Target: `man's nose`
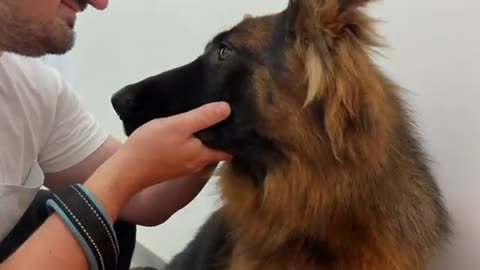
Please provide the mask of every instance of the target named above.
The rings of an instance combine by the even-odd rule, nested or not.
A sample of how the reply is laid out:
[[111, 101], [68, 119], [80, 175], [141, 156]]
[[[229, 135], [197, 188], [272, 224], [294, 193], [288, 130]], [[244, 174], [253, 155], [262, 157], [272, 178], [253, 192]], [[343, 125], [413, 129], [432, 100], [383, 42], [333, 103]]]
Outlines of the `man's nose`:
[[107, 8], [109, 1], [110, 0], [88, 0], [89, 5], [90, 5], [99, 10], [103, 10]]

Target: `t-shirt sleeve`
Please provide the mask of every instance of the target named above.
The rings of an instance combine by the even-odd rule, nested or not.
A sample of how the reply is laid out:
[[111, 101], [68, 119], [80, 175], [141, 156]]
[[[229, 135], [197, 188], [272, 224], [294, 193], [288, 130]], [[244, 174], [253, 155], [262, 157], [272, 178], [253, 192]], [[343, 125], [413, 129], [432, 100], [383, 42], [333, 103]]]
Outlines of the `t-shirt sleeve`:
[[60, 90], [56, 104], [53, 124], [48, 137], [46, 143], [39, 153], [39, 163], [43, 171], [47, 173], [52, 172], [57, 172], [71, 167], [83, 160], [91, 154], [97, 149], [106, 141], [108, 134], [93, 117], [90, 113], [85, 110], [81, 103], [79, 96], [74, 92], [69, 84], [62, 79], [59, 79]]

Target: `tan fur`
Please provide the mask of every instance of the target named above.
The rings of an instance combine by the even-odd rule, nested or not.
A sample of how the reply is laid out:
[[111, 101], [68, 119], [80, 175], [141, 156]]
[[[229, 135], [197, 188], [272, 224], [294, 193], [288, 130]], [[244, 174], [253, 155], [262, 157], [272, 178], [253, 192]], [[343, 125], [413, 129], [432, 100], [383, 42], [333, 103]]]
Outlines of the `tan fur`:
[[[399, 93], [400, 89], [375, 66], [369, 54], [374, 47], [380, 45], [371, 19], [357, 7], [366, 1], [341, 1], [345, 6], [338, 5], [338, 1], [303, 0], [298, 2], [295, 25], [298, 36], [293, 48], [286, 50], [283, 56], [288, 68], [281, 81], [276, 81], [267, 68], [259, 66], [254, 75], [254, 84], [257, 91], [257, 104], [262, 118], [259, 124], [265, 135], [279, 144], [286, 159], [280, 161], [270, 168], [261, 190], [241, 172], [236, 171], [227, 163], [221, 170], [220, 188], [225, 204], [222, 210], [233, 226], [234, 251], [229, 270], [278, 269], [386, 270], [423, 270], [448, 233], [448, 219], [443, 207], [440, 195], [423, 156]], [[232, 43], [260, 52], [274, 32], [264, 18], [246, 20], [238, 29], [248, 29], [235, 36]], [[306, 248], [305, 238], [316, 244], [327, 243], [327, 250], [335, 256], [333, 264], [322, 269], [322, 263], [314, 259]], [[268, 105], [266, 89], [273, 89], [274, 106]]]

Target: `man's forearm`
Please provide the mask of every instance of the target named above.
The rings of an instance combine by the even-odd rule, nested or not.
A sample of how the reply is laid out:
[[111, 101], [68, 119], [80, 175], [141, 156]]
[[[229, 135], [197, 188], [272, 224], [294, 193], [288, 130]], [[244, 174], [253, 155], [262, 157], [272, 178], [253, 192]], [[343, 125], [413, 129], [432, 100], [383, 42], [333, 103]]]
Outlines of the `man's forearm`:
[[120, 215], [120, 219], [133, 223], [145, 226], [155, 226], [163, 223], [179, 210], [191, 202], [205, 185], [212, 174], [212, 172], [216, 165], [212, 166], [200, 173], [184, 177], [177, 180], [165, 182], [145, 189], [134, 196], [121, 211]]
[[[18, 250], [3, 263], [0, 266], [0, 270], [46, 269], [53, 270], [58, 269], [81, 270], [88, 269], [87, 259], [83, 250], [74, 236], [74, 235], [61, 219], [54, 212], [40, 227]], [[135, 181], [129, 181], [128, 175], [120, 174], [117, 166], [106, 166], [97, 171], [90, 179], [86, 181], [85, 185], [98, 200], [105, 210], [108, 217], [114, 222], [117, 218], [120, 211], [132, 195], [138, 192], [141, 188]]]
[[[205, 169], [202, 173], [184, 177], [178, 181], [177, 180], [165, 182], [148, 188], [135, 195], [121, 212], [120, 219], [135, 224], [147, 226], [155, 226], [164, 222], [179, 209], [187, 205], [205, 185], [213, 170], [216, 166], [216, 164]], [[121, 147], [122, 143], [114, 137], [110, 136], [103, 145], [88, 157], [71, 168], [60, 172], [47, 174], [46, 177], [46, 186], [52, 190], [61, 189], [71, 184], [78, 183], [83, 183], [99, 167]]]

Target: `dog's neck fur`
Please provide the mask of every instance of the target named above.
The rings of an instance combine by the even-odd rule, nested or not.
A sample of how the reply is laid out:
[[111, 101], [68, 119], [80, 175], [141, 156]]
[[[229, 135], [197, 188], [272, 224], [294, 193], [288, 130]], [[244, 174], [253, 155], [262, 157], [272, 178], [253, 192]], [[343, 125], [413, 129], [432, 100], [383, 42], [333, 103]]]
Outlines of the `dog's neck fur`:
[[[286, 163], [284, 167], [268, 173], [261, 189], [247, 176], [237, 171], [228, 162], [222, 170], [220, 183], [223, 199], [225, 204], [223, 209], [230, 223], [237, 249], [240, 249], [244, 256], [250, 256], [259, 261], [274, 257], [281, 261], [295, 262], [301, 265], [305, 264], [309, 261], [315, 265], [327, 266], [335, 261], [336, 254], [329, 249], [335, 249], [335, 245], [350, 245], [358, 240], [357, 248], [364, 239], [359, 239], [359, 231], [363, 230], [361, 221], [351, 216], [354, 211], [351, 204], [357, 202], [363, 205], [366, 204], [350, 197], [355, 195], [350, 192], [352, 182], [358, 181], [350, 178], [346, 175], [328, 175], [319, 171], [319, 166], [298, 158], [297, 162], [293, 161]], [[288, 246], [290, 252], [292, 246], [297, 246], [298, 254], [282, 254], [282, 248]], [[329, 241], [333, 239], [338, 243], [325, 243], [328, 237]], [[339, 172], [343, 170], [330, 170]], [[294, 179], [299, 177], [303, 179]]]
[[[319, 266], [328, 267], [339, 263], [348, 264], [350, 260], [385, 260], [389, 254], [383, 254], [383, 246], [388, 246], [390, 251], [396, 249], [395, 240], [383, 235], [383, 239], [391, 239], [387, 242], [377, 242], [376, 236], [390, 233], [387, 225], [393, 220], [401, 218], [391, 210], [396, 208], [395, 204], [404, 201], [403, 194], [412, 189], [412, 182], [406, 181], [409, 177], [403, 168], [417, 168], [419, 175], [423, 174], [423, 160], [412, 159], [416, 147], [415, 140], [409, 136], [408, 127], [399, 124], [399, 136], [392, 140], [392, 144], [381, 166], [377, 168], [366, 166], [341, 163], [332, 156], [331, 160], [316, 161], [306, 158], [305, 154], [289, 154], [290, 159], [277, 164], [268, 171], [261, 188], [247, 175], [238, 170], [230, 163], [226, 163], [220, 173], [220, 184], [224, 205], [223, 209], [232, 231], [235, 244], [233, 249], [254, 261], [262, 262], [274, 259], [285, 264], [302, 265], [306, 269]], [[362, 247], [367, 247], [369, 254], [363, 254]], [[292, 246], [296, 247], [297, 253], [291, 254]], [[403, 143], [405, 141], [411, 142], [410, 146]], [[331, 269], [340, 269], [337, 265]], [[398, 250], [399, 254], [406, 251]]]

